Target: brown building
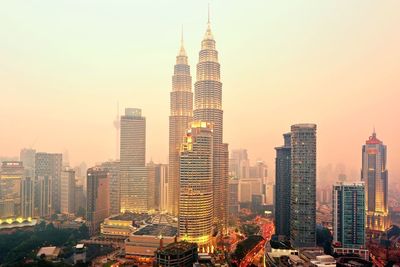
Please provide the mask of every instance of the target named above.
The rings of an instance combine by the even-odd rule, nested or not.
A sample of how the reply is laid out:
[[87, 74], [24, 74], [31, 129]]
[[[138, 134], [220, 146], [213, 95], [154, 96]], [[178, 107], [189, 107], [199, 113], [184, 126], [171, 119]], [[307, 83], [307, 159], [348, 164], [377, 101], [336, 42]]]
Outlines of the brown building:
[[103, 220], [109, 216], [109, 189], [110, 175], [108, 171], [102, 169], [96, 167], [88, 169], [87, 174], [87, 219], [91, 233], [98, 232], [100, 225]]

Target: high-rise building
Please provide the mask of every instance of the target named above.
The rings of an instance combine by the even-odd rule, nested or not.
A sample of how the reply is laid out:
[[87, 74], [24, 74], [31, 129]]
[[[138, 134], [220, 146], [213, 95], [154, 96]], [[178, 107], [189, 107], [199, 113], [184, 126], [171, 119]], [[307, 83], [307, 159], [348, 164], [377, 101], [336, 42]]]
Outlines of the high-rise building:
[[364, 183], [351, 183], [339, 182], [333, 186], [333, 240], [336, 242], [340, 242], [342, 247], [347, 248], [363, 248], [365, 245], [365, 190]]
[[282, 136], [284, 136], [284, 145], [280, 147], [275, 147], [276, 151], [275, 170], [276, 168], [275, 177], [276, 190], [275, 195], [275, 231], [277, 235], [282, 235], [290, 238], [290, 217], [291, 195], [291, 133], [287, 133]]
[[120, 147], [120, 190], [121, 206], [120, 208], [122, 212], [128, 211], [133, 212], [140, 211], [138, 212], [147, 211], [148, 197], [148, 192], [147, 169], [145, 163], [146, 141], [146, 119], [142, 115], [141, 109], [131, 108], [125, 108], [125, 115], [121, 116], [121, 125], [120, 132], [121, 136]]
[[239, 180], [235, 179], [230, 179], [229, 182], [229, 197], [228, 201], [229, 205], [229, 214], [231, 217], [235, 217], [238, 215], [240, 207], [239, 206]]
[[296, 124], [291, 126], [291, 201], [290, 226], [291, 243], [295, 247], [314, 247], [316, 244], [316, 124]]
[[195, 108], [193, 113], [195, 121], [203, 121], [213, 123], [213, 176], [214, 198], [214, 221], [220, 230], [226, 226], [228, 214], [228, 175], [229, 163], [228, 144], [223, 144], [223, 121], [222, 98], [222, 84], [220, 80], [220, 65], [218, 62], [218, 53], [215, 46], [215, 41], [212, 33], [209, 18], [208, 20], [207, 29], [201, 44], [201, 49], [199, 53], [199, 61], [197, 65], [197, 80], [195, 84]]
[[195, 243], [202, 247], [207, 246], [210, 242], [213, 220], [213, 133], [211, 123], [198, 121], [191, 123], [190, 129], [188, 129], [181, 148], [180, 165], [180, 185], [179, 208], [179, 234], [183, 240]]
[[21, 188], [21, 215], [23, 218], [27, 218], [35, 216], [34, 215], [34, 185], [35, 185], [33, 177], [26, 176], [22, 179]]
[[147, 209], [150, 210], [155, 210], [156, 208], [156, 197], [155, 193], [156, 189], [156, 165], [151, 160], [151, 162], [147, 164]]
[[24, 176], [24, 169], [21, 161], [4, 161], [1, 166], [0, 181], [0, 219], [7, 218], [15, 218], [21, 216], [21, 183]]
[[[87, 200], [85, 192], [83, 185], [76, 185], [75, 190], [75, 210], [77, 215], [83, 216], [84, 214], [83, 210], [84, 211], [86, 211], [87, 204]], [[82, 211], [83, 213], [80, 212]]]
[[110, 177], [110, 194], [109, 198], [110, 202], [110, 214], [114, 215], [120, 213], [120, 162], [118, 161], [109, 161], [101, 164], [101, 168], [107, 169], [111, 176]]
[[87, 209], [86, 207], [87, 216], [86, 216], [89, 223], [90, 232], [95, 233], [99, 231], [100, 224], [103, 220], [109, 216], [109, 191], [110, 173], [106, 170], [96, 167], [87, 169]]
[[49, 217], [53, 213], [52, 202], [53, 204], [52, 198], [53, 194], [52, 190], [53, 190], [52, 182], [53, 180], [51, 176], [36, 176], [35, 181], [35, 186], [34, 184], [35, 189], [34, 198], [34, 214], [35, 216], [44, 217]]
[[231, 157], [229, 160], [229, 169], [230, 175], [234, 177], [235, 179], [250, 178], [250, 163], [248, 158], [248, 154], [246, 149], [235, 149], [231, 151]]
[[377, 137], [375, 131], [373, 133], [366, 142], [362, 149], [362, 161], [361, 180], [365, 182], [366, 192], [366, 202], [367, 218], [366, 225], [368, 229], [372, 230], [383, 231], [389, 226], [388, 207], [388, 172], [386, 168], [387, 160], [387, 147]]
[[51, 199], [52, 203], [51, 204], [52, 212], [59, 212], [61, 203], [61, 182], [62, 160], [62, 154], [42, 153], [36, 153], [35, 158], [35, 176], [37, 177], [41, 176], [44, 177], [48, 177], [51, 181], [52, 188], [51, 189], [51, 195], [52, 193]]
[[190, 68], [187, 55], [183, 45], [183, 40], [182, 38], [180, 49], [176, 58], [176, 64], [174, 67], [174, 74], [172, 77], [172, 91], [170, 94], [170, 105], [169, 128], [169, 153], [168, 192], [168, 211], [174, 215], [177, 215], [178, 211], [179, 193], [179, 167], [180, 147], [182, 143], [185, 132], [192, 120], [193, 112], [193, 105], [192, 80], [190, 73]]
[[27, 148], [25, 148], [20, 151], [20, 160], [23, 164], [25, 172], [25, 177], [30, 177], [33, 179], [35, 175], [35, 160], [36, 150]]
[[[166, 211], [168, 207], [168, 194], [169, 190], [168, 181], [168, 175], [169, 169], [167, 164], [159, 164], [159, 165], [156, 169], [156, 184], [158, 183], [157, 181], [159, 181], [159, 210], [162, 211]], [[157, 189], [156, 191], [156, 200], [157, 198]]]
[[61, 213], [68, 214], [75, 214], [75, 192], [76, 186], [75, 175], [75, 171], [71, 169], [67, 168], [61, 172]]

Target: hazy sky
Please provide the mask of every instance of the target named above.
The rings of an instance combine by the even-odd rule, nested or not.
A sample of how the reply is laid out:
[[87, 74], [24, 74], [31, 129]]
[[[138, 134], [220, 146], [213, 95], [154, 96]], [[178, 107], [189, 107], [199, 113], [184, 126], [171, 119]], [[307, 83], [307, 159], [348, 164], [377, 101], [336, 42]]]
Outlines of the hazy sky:
[[[345, 164], [353, 179], [358, 179], [361, 162], [361, 147], [375, 126], [380, 139], [388, 145], [389, 179], [393, 181], [400, 178], [400, 1], [265, 1], [219, 1], [210, 1], [212, 27], [219, 52], [223, 84], [224, 138], [231, 148], [247, 148], [252, 160], [263, 158], [274, 169], [275, 147], [283, 143], [282, 134], [290, 129], [291, 123], [312, 122], [318, 124], [318, 166]], [[124, 107], [141, 107], [147, 119], [147, 158], [159, 162], [167, 162], [169, 99], [172, 72], [179, 46], [181, 24], [184, 25], [185, 44], [191, 66], [191, 73], [194, 81], [200, 43], [206, 27], [208, 1], [188, 0], [139, 1], [59, 0], [24, 1], [15, 0], [0, 2], [0, 156], [17, 156], [21, 148], [33, 146], [39, 151], [60, 152], [68, 151], [72, 165], [84, 161], [89, 165], [115, 157], [116, 134], [113, 125], [118, 100], [122, 114]]]

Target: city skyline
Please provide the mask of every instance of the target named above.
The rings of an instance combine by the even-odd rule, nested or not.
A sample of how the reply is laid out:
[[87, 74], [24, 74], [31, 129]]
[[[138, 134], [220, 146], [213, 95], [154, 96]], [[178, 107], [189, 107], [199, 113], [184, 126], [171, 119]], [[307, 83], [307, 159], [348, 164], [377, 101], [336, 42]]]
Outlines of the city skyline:
[[[355, 170], [357, 177], [348, 176], [350, 180], [359, 180], [359, 147], [374, 125], [388, 147], [388, 168], [391, 174], [390, 183], [399, 177], [400, 144], [397, 140], [400, 130], [400, 126], [392, 122], [400, 111], [395, 102], [399, 95], [400, 83], [395, 73], [400, 67], [399, 36], [395, 34], [399, 19], [395, 12], [400, 3], [388, 2], [381, 4], [365, 3], [359, 6], [354, 2], [341, 4], [328, 2], [315, 4], [278, 4], [256, 3], [252, 6], [237, 3], [230, 5], [229, 11], [224, 10], [224, 2], [211, 2], [211, 15], [213, 23], [213, 33], [217, 36], [223, 70], [225, 125], [225, 140], [232, 148], [247, 148], [254, 160], [262, 157], [273, 171], [274, 148], [288, 125], [301, 122], [310, 122], [318, 124], [318, 166], [345, 163], [348, 171]], [[3, 115], [1, 124], [9, 130], [4, 132], [0, 144], [3, 149], [0, 156], [17, 156], [21, 148], [33, 146], [37, 151], [63, 152], [68, 149], [73, 165], [85, 160], [90, 165], [113, 158], [115, 153], [115, 131], [112, 124], [115, 115], [115, 107], [118, 99], [122, 108], [131, 106], [142, 108], [147, 117], [149, 137], [146, 161], [168, 162], [168, 96], [170, 89], [171, 68], [179, 39], [180, 25], [184, 23], [185, 41], [190, 64], [194, 66], [199, 48], [198, 40], [202, 37], [206, 20], [207, 3], [181, 4], [180, 11], [185, 10], [188, 14], [172, 16], [161, 31], [156, 17], [161, 11], [156, 10], [154, 14], [138, 15], [136, 19], [128, 19], [129, 12], [115, 6], [112, 10], [122, 18], [104, 26], [100, 16], [107, 6], [104, 2], [94, 7], [96, 13], [77, 12], [77, 21], [69, 25], [68, 15], [76, 10], [64, 3], [62, 11], [47, 2], [46, 14], [32, 6], [21, 10], [20, 16], [1, 16], [0, 32], [5, 36], [6, 42], [0, 45], [0, 54], [4, 59], [1, 68], [5, 78], [0, 83], [6, 101], [0, 108]], [[124, 3], [123, 7], [135, 12], [146, 8], [146, 4]], [[4, 10], [17, 10], [21, 5], [16, 2], [4, 4]], [[53, 20], [65, 32], [65, 36], [55, 32], [55, 26], [49, 23]], [[153, 18], [155, 22], [146, 24], [146, 31], [138, 27], [140, 19], [148, 23]], [[236, 16], [253, 11], [257, 16], [246, 15], [244, 20], [237, 20]], [[236, 131], [238, 121], [248, 130], [240, 132]], [[342, 150], [336, 151], [336, 140], [341, 140]], [[85, 30], [95, 29], [92, 35], [84, 36]], [[288, 105], [287, 113], [280, 104], [285, 100]], [[291, 19], [281, 18], [282, 13], [292, 15]], [[339, 13], [343, 18], [343, 22], [335, 22]], [[296, 11], [296, 7], [307, 14], [308, 18]], [[82, 30], [75, 29], [78, 22], [83, 24]], [[155, 35], [165, 43], [154, 42]], [[106, 32], [112, 41], [103, 39]], [[352, 8], [361, 11], [357, 13], [349, 12]], [[245, 56], [239, 55], [238, 51], [246, 51]], [[154, 79], [146, 80], [150, 72]], [[53, 128], [61, 118], [63, 123]], [[175, 1], [169, 5], [177, 6], [179, 2]], [[338, 44], [332, 49], [332, 40]], [[263, 66], [257, 72], [257, 63]], [[256, 12], [257, 7], [266, 14]], [[131, 35], [124, 35], [129, 28]], [[314, 25], [317, 20], [323, 25]], [[234, 32], [226, 27], [235, 27]], [[107, 66], [99, 62], [110, 62]], [[16, 110], [13, 103], [19, 103]], [[296, 109], [296, 115], [289, 111]], [[356, 120], [358, 128], [353, 127]]]

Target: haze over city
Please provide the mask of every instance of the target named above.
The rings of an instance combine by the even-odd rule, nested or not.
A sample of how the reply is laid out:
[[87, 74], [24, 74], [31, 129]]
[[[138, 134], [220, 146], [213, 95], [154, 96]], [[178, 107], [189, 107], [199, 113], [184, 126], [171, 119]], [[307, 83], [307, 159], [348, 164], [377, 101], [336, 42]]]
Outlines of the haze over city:
[[[290, 131], [290, 124], [305, 122], [317, 123], [318, 167], [345, 165], [350, 180], [358, 180], [361, 166], [361, 147], [375, 128], [378, 136], [388, 147], [389, 182], [397, 180], [400, 174], [400, 127], [398, 123], [400, 89], [400, 46], [399, 17], [400, 2], [396, 1], [313, 1], [307, 2], [273, 1], [210, 1], [212, 26], [221, 65], [223, 89], [224, 137], [230, 148], [246, 148], [252, 160], [265, 159], [273, 178], [275, 147], [282, 144], [282, 133]], [[33, 147], [38, 151], [69, 152], [71, 166], [84, 161], [89, 165], [115, 157], [116, 134], [113, 122], [117, 115], [117, 101], [122, 115], [124, 107], [140, 107], [147, 120], [147, 158], [157, 162], [168, 162], [168, 131], [169, 97], [173, 67], [180, 43], [181, 24], [184, 30], [184, 41], [194, 79], [198, 55], [207, 20], [207, 1], [120, 1], [116, 3], [109, 1], [45, 1], [33, 3], [7, 1], [0, 4], [0, 59], [1, 124], [0, 156], [18, 157], [21, 147]]]

